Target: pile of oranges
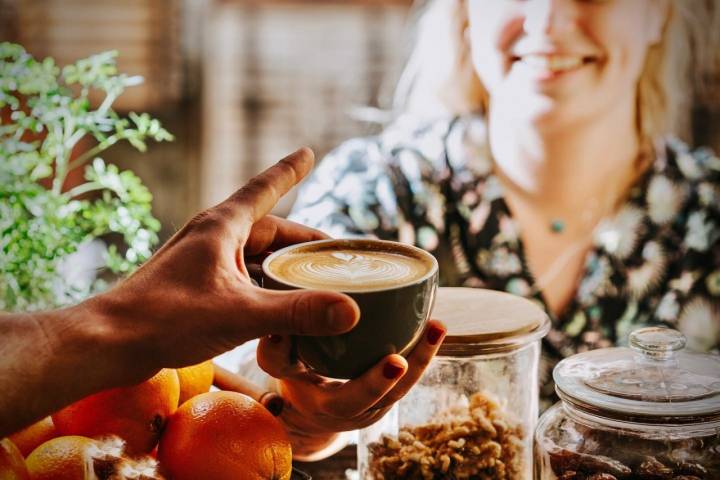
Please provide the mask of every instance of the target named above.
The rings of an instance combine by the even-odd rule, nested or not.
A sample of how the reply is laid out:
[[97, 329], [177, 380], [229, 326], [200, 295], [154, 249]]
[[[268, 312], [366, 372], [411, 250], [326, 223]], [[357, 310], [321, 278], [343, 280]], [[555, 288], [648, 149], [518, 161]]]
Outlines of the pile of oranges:
[[249, 397], [236, 392], [220, 391], [209, 392], [213, 379], [213, 364], [209, 361], [181, 369], [164, 369], [148, 380], [137, 385], [103, 391], [85, 398], [0, 441], [0, 480], [232, 480], [257, 479], [288, 480], [291, 475], [292, 454], [287, 434], [278, 420], [261, 405]]

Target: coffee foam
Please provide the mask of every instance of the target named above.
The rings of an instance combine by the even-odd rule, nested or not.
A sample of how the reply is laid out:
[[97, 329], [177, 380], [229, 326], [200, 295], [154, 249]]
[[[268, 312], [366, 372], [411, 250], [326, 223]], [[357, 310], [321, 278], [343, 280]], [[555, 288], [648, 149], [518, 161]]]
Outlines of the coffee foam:
[[397, 287], [413, 283], [425, 277], [431, 270], [433, 265], [430, 261], [411, 252], [389, 251], [375, 251], [333, 246], [329, 248], [302, 248], [285, 253], [272, 260], [269, 265], [270, 272], [280, 280], [302, 288], [323, 289], [349, 292], [375, 290]]

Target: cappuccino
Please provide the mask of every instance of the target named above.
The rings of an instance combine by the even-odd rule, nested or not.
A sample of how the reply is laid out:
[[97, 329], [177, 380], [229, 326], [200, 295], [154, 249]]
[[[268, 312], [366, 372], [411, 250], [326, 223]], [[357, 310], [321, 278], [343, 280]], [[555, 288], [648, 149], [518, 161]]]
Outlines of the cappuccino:
[[432, 262], [412, 249], [399, 246], [377, 250], [378, 244], [354, 241], [351, 246], [340, 241], [299, 247], [273, 259], [268, 265], [268, 272], [282, 281], [301, 288], [332, 290], [346, 292], [355, 292], [381, 290], [397, 287], [416, 282], [430, 274], [434, 266]]
[[290, 246], [271, 254], [263, 263], [263, 287], [275, 289], [314, 289], [344, 292], [356, 302], [360, 310], [360, 320], [353, 330], [340, 335], [325, 337], [297, 336], [294, 343], [297, 355], [310, 369], [324, 376], [343, 379], [356, 378], [387, 355], [393, 353], [407, 355], [419, 340], [433, 304], [438, 280], [438, 266], [434, 257], [421, 249], [395, 242], [365, 239], [323, 240]]

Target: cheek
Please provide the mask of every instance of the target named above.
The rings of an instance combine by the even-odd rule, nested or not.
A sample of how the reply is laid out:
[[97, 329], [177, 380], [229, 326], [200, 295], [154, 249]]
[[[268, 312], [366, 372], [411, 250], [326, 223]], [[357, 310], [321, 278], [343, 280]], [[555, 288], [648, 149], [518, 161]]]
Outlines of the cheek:
[[499, 3], [470, 2], [469, 11], [469, 38], [473, 63], [476, 72], [484, 86], [491, 94], [507, 73], [507, 59], [503, 52], [517, 37], [522, 31], [522, 18], [517, 13], [506, 7], [502, 7]]
[[642, 6], [646, 2], [635, 1], [626, 3], [627, 7], [617, 11], [611, 18], [607, 18], [597, 24], [590, 27], [589, 31], [594, 32], [597, 42], [605, 48], [609, 60], [607, 67], [612, 77], [617, 79], [617, 83], [623, 82], [628, 86], [635, 83], [641, 75], [649, 46], [651, 42], [647, 24], [647, 12]]

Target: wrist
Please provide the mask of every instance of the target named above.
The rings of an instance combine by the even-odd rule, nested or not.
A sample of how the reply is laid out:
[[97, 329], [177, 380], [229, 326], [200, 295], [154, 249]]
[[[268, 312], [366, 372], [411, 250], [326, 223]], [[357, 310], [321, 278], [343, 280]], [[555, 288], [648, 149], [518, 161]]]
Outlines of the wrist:
[[331, 456], [343, 449], [349, 443], [348, 438], [348, 432], [340, 432], [309, 436], [290, 433], [290, 437], [293, 451], [293, 459], [302, 462], [314, 462], [322, 460]]
[[135, 384], [153, 376], [160, 369], [153, 362], [153, 354], [143, 349], [147, 342], [142, 342], [143, 334], [141, 326], [133, 320], [139, 316], [132, 309], [132, 305], [123, 301], [112, 291], [95, 296], [76, 306], [82, 327], [77, 342], [85, 344], [97, 360], [97, 374], [108, 378], [108, 385], [104, 388]]

